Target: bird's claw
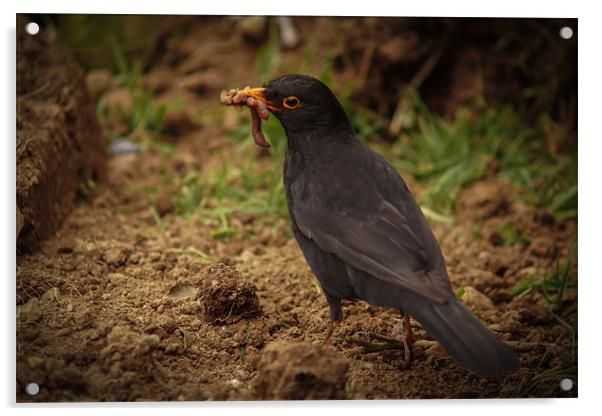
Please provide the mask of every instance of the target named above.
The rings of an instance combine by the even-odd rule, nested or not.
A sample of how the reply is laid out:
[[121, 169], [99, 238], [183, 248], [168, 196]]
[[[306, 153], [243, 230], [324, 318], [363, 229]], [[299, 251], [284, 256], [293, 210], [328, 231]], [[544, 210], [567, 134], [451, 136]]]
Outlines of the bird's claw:
[[377, 334], [372, 334], [374, 338], [378, 339], [385, 342], [385, 343], [395, 347], [390, 349], [400, 349], [399, 346], [403, 346], [404, 354], [404, 359], [401, 368], [405, 369], [409, 366], [411, 358], [411, 344], [414, 340], [413, 332], [409, 331], [404, 331], [403, 336], [401, 340]]
[[402, 370], [405, 369], [409, 366], [411, 358], [411, 351], [410, 347], [406, 341], [402, 340], [402, 343], [404, 347], [404, 359], [401, 368]]
[[409, 366], [411, 359], [411, 349], [410, 344], [403, 339], [397, 339], [374, 333], [375, 334], [370, 334], [370, 338], [377, 340], [382, 342], [376, 343], [357, 338], [351, 338], [347, 341], [362, 346], [364, 353], [370, 353], [391, 350], [398, 350], [403, 349], [404, 353], [404, 359], [401, 368], [405, 369]]

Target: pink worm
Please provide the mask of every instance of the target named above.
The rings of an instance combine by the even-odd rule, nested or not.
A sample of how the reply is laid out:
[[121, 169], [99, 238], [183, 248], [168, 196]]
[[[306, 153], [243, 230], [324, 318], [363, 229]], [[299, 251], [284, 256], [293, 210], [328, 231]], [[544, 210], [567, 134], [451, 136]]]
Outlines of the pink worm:
[[266, 140], [264, 135], [261, 129], [261, 118], [267, 119], [269, 114], [267, 109], [264, 103], [258, 101], [251, 97], [249, 97], [246, 101], [247, 106], [249, 107], [252, 119], [252, 135], [255, 142], [258, 146], [265, 148], [270, 148], [270, 144]]
[[246, 105], [250, 109], [252, 120], [252, 135], [255, 142], [258, 146], [269, 149], [270, 145], [266, 140], [261, 129], [261, 119], [267, 120], [269, 116], [269, 111], [265, 103], [247, 95], [243, 92], [236, 89], [233, 89], [228, 91], [222, 91], [220, 97], [222, 104], [229, 106], [233, 105], [238, 106]]

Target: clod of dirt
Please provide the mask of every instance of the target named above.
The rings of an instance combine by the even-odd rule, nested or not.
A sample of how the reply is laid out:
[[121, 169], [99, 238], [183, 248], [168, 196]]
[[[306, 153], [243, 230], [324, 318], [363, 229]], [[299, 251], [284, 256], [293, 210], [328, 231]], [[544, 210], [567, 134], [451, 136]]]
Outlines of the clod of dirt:
[[117, 374], [122, 371], [139, 371], [143, 369], [148, 369], [149, 355], [159, 346], [160, 338], [156, 335], [149, 335], [137, 333], [124, 326], [115, 326], [107, 336], [107, 345], [101, 352], [101, 357], [109, 370], [112, 374]]
[[210, 322], [218, 324], [225, 323], [231, 324], [247, 317], [255, 316], [262, 312], [256, 292], [256, 286], [243, 280], [240, 274], [235, 267], [227, 266], [223, 264], [218, 264], [207, 271], [204, 277], [199, 296], [201, 298], [205, 313], [205, 319]]
[[475, 183], [462, 193], [459, 200], [459, 207], [458, 212], [462, 212], [471, 218], [478, 218], [482, 220], [502, 215], [508, 212], [510, 205], [506, 196], [509, 186], [507, 183], [497, 180], [483, 180]]
[[461, 298], [462, 302], [463, 302], [470, 308], [474, 310], [487, 311], [495, 309], [495, 306], [492, 300], [472, 286], [464, 287], [464, 293]]
[[347, 380], [347, 373], [349, 366], [349, 362], [330, 348], [319, 344], [312, 344], [302, 343], [290, 344], [282, 342], [271, 343], [266, 347], [259, 362], [257, 376], [254, 382], [254, 387], [257, 398], [271, 400], [300, 400], [307, 399], [311, 400], [342, 399], [346, 397], [345, 387]]

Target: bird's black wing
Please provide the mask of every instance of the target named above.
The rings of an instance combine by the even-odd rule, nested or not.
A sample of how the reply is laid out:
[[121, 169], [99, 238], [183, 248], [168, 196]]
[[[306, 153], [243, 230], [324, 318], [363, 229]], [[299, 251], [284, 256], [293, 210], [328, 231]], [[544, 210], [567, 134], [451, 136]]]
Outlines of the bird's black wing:
[[418, 205], [398, 173], [381, 157], [363, 145], [352, 152], [346, 152], [344, 161], [340, 160], [319, 170], [320, 177], [293, 183], [290, 189], [292, 206], [291, 215], [302, 233], [313, 241], [323, 250], [334, 254], [347, 264], [396, 286], [413, 291], [428, 298], [441, 302], [448, 300], [453, 295], [440, 249]]

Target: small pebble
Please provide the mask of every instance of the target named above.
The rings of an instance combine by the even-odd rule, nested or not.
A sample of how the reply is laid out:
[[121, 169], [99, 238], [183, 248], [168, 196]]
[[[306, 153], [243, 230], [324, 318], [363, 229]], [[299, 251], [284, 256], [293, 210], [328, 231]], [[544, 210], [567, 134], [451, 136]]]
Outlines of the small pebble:
[[484, 294], [479, 291], [472, 286], [464, 287], [464, 293], [461, 299], [467, 306], [471, 308], [476, 310], [487, 311], [495, 309], [495, 306], [492, 300]]
[[132, 154], [139, 153], [140, 149], [138, 144], [126, 139], [119, 139], [112, 141], [109, 150], [111, 155], [115, 156], [127, 154]]

